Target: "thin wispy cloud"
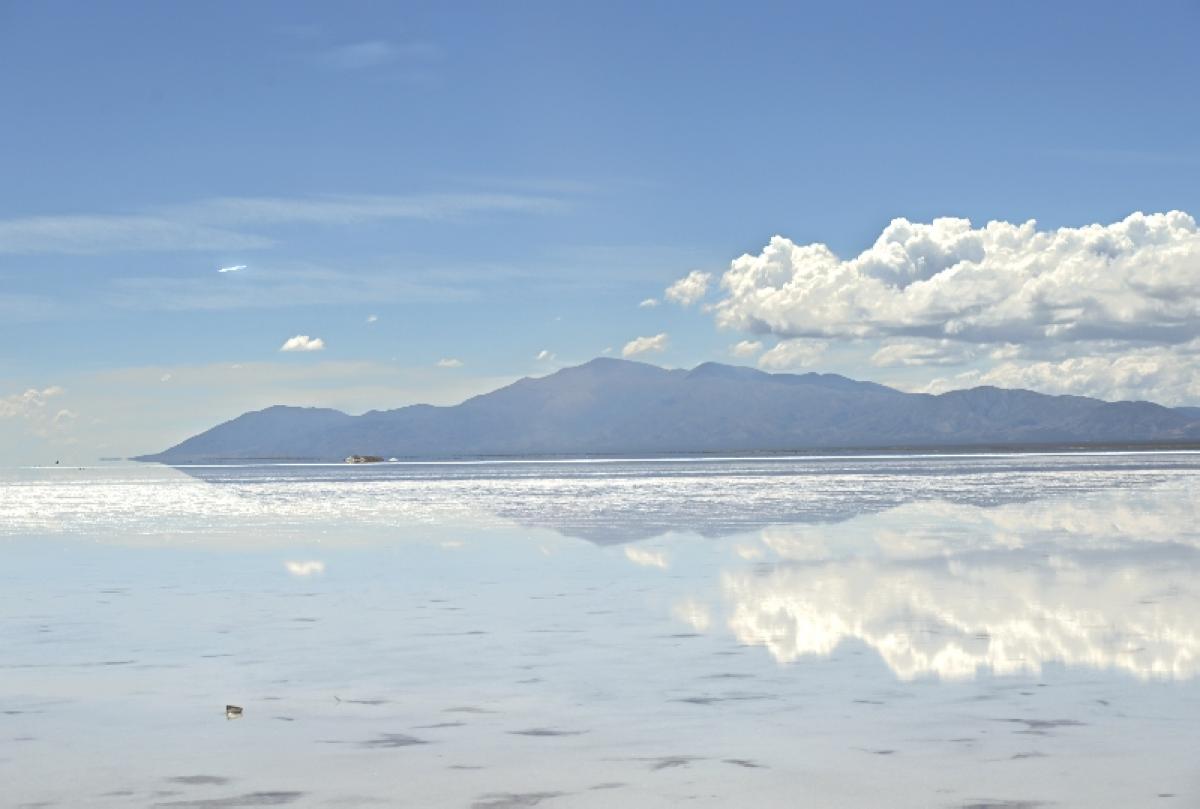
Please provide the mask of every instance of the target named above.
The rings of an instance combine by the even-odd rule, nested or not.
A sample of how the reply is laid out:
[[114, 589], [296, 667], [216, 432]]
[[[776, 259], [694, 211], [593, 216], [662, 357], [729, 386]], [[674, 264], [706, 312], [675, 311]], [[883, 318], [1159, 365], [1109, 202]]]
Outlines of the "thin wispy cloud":
[[204, 278], [152, 276], [114, 279], [98, 299], [101, 303], [123, 309], [181, 311], [197, 310], [268, 309], [297, 306], [358, 304], [362, 305], [404, 301], [466, 301], [478, 296], [479, 292], [469, 286], [466, 279], [455, 277], [408, 278], [394, 271], [375, 269], [368, 271], [345, 271], [303, 265], [275, 267], [242, 275], [237, 284], [213, 284]]
[[536, 355], [535, 360], [540, 361], [549, 361], [555, 359], [555, 354], [547, 349], [543, 349]]
[[236, 251], [261, 249], [273, 246], [275, 241], [265, 236], [212, 226], [200, 222], [150, 215], [73, 215], [28, 217], [0, 220], [0, 254], [54, 253], [82, 255], [134, 251]]
[[653, 308], [659, 306], [659, 301], [654, 298], [648, 298], [643, 300], [638, 304], [639, 308]]
[[665, 332], [656, 335], [638, 337], [626, 343], [622, 350], [622, 356], [627, 358], [648, 353], [662, 353], [667, 347], [670, 338]]
[[431, 43], [416, 42], [400, 43], [376, 39], [346, 44], [327, 50], [320, 55], [319, 60], [323, 65], [336, 70], [354, 71], [400, 64], [411, 65], [426, 62], [439, 56], [441, 50]]
[[276, 246], [278, 239], [248, 229], [295, 225], [346, 226], [393, 220], [452, 221], [483, 215], [549, 215], [567, 210], [565, 199], [544, 195], [483, 192], [400, 194], [396, 195], [360, 195], [332, 194], [297, 197], [222, 197], [157, 208], [145, 212], [109, 214], [71, 214], [0, 219], [0, 254], [98, 254], [147, 251], [251, 251]]
[[310, 352], [323, 350], [326, 347], [324, 341], [320, 338], [313, 338], [307, 335], [297, 335], [286, 340], [279, 350], [282, 352]]
[[238, 272], [247, 268], [247, 265], [242, 264], [219, 268], [217, 273], [233, 273]]
[[439, 368], [453, 369], [462, 367], [464, 363], [460, 359], [454, 358], [443, 358], [438, 360], [436, 364]]

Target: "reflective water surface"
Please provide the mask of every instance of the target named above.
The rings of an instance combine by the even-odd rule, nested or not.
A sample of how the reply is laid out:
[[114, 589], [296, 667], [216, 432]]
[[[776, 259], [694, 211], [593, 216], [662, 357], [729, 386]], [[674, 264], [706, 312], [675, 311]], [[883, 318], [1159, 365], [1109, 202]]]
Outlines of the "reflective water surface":
[[[875, 807], [1196, 806], [1200, 797], [1200, 533], [1200, 454], [1172, 453], [324, 466], [52, 468], [0, 470], [0, 777], [6, 806], [437, 806], [460, 807], [754, 806]], [[243, 706], [242, 718], [226, 720], [225, 704]]]

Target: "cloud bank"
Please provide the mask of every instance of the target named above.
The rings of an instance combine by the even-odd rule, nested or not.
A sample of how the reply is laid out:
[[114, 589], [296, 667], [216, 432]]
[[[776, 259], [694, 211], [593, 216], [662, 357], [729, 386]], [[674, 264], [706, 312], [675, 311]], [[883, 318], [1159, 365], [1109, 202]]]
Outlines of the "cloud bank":
[[[740, 256], [720, 279], [721, 298], [710, 307], [720, 327], [779, 338], [780, 344], [759, 359], [763, 367], [788, 367], [827, 346], [825, 341], [871, 346], [871, 363], [877, 367], [979, 366], [965, 384], [1040, 383], [1038, 388], [1110, 396], [1121, 390], [1174, 402], [1197, 393], [1181, 379], [1197, 371], [1195, 342], [1200, 336], [1200, 233], [1195, 218], [1181, 211], [1133, 214], [1118, 222], [1041, 230], [1033, 219], [1019, 224], [993, 220], [978, 228], [965, 218], [939, 218], [925, 224], [895, 218], [868, 249], [844, 259], [823, 243], [800, 244], [776, 235], [759, 254]], [[696, 302], [705, 293], [701, 275], [693, 271], [668, 289], [668, 297], [681, 303]], [[1121, 359], [1125, 381], [1115, 385], [1101, 385], [1105, 362]]]

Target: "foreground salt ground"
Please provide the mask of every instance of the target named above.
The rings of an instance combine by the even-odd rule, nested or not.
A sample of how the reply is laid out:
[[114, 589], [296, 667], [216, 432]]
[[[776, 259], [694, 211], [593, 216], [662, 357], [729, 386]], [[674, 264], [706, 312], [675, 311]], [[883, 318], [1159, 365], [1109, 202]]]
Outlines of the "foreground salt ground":
[[[382, 805], [491, 807], [668, 806], [1189, 806], [1200, 796], [1195, 716], [1200, 715], [1200, 539], [1196, 517], [1200, 457], [1175, 456], [762, 462], [412, 469], [258, 468], [186, 473], [156, 468], [10, 471], [0, 487], [5, 564], [0, 572], [0, 776], [8, 805], [197, 807]], [[245, 707], [241, 719], [225, 720], [227, 703]]]

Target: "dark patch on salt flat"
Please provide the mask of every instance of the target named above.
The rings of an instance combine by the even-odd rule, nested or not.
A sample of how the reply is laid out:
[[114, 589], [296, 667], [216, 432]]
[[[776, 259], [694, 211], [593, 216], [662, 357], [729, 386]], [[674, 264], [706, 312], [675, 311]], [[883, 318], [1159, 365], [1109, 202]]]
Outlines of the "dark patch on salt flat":
[[1042, 801], [1014, 800], [996, 800], [987, 799], [983, 800], [959, 805], [959, 809], [1034, 809], [1048, 805]]
[[745, 679], [752, 678], [754, 675], [742, 673], [719, 673], [702, 676], [700, 679], [709, 680], [732, 679]]
[[1026, 752], [1019, 752], [1010, 757], [1013, 760], [1019, 760], [1026, 759], [1047, 757], [1047, 754], [1037, 751], [1030, 751]]
[[531, 728], [529, 729], [509, 731], [507, 732], [512, 735], [519, 735], [535, 737], [552, 737], [581, 735], [587, 733], [587, 731], [571, 731], [546, 728]]
[[680, 767], [687, 767], [694, 761], [704, 760], [701, 757], [677, 755], [646, 759], [642, 759], [650, 762], [649, 769], [655, 771]]
[[589, 790], [600, 790], [615, 789], [624, 787], [626, 784], [622, 782], [606, 782], [598, 784], [589, 787]]
[[1049, 735], [1050, 731], [1063, 727], [1074, 727], [1085, 726], [1086, 723], [1071, 719], [1031, 719], [1007, 718], [999, 721], [1017, 724], [1024, 724], [1027, 728], [1014, 732], [1023, 734], [1036, 735]]
[[278, 721], [292, 722], [295, 721], [293, 717], [283, 716], [277, 716], [272, 718]]
[[376, 706], [388, 704], [389, 700], [377, 698], [375, 699], [344, 699], [335, 696], [335, 700], [340, 703], [365, 705], [372, 706]]
[[534, 807], [545, 801], [565, 795], [561, 792], [529, 792], [527, 793], [488, 793], [482, 796], [472, 804], [472, 809], [520, 809], [524, 807]]
[[882, 701], [876, 700], [860, 699], [856, 699], [852, 701], [856, 704], [875, 705], [881, 705], [886, 704]]
[[230, 779], [225, 777], [210, 775], [187, 775], [168, 778], [167, 780], [173, 783], [189, 785], [224, 785], [230, 783]]
[[455, 721], [456, 722], [444, 722], [426, 725], [416, 726], [416, 729], [437, 729], [459, 727], [466, 726], [467, 723]]
[[680, 698], [671, 701], [699, 705], [712, 705], [725, 702], [756, 701], [777, 699], [773, 695], [751, 694], [731, 694], [722, 696], [697, 696]]
[[485, 767], [478, 765], [449, 765], [448, 769], [459, 770], [481, 770], [485, 769]]
[[363, 747], [378, 749], [387, 748], [397, 748], [418, 745], [429, 744], [426, 740], [404, 734], [392, 733], [379, 734], [376, 738], [359, 743]]
[[744, 768], [763, 768], [764, 766], [752, 760], [746, 759], [724, 759], [722, 762]]
[[175, 809], [238, 809], [245, 807], [279, 806], [292, 803], [304, 796], [305, 792], [295, 791], [265, 791], [214, 799], [173, 801], [154, 804], [155, 807]]
[[445, 709], [444, 712], [457, 713], [486, 714], [495, 713], [497, 712], [490, 710], [473, 706], [461, 706]]

